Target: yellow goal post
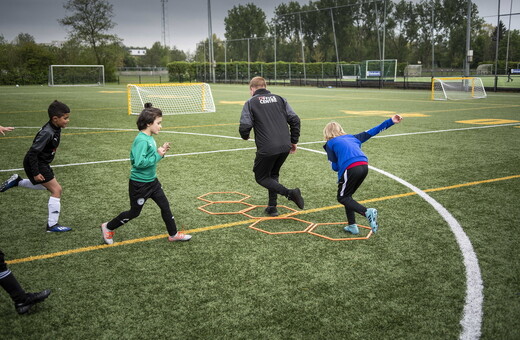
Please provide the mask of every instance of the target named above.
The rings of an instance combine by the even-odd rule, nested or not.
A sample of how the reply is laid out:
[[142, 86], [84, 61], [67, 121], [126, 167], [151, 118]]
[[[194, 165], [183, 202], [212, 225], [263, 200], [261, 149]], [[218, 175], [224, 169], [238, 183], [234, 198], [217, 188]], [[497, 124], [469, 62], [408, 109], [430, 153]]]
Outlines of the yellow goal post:
[[210, 85], [206, 83], [163, 83], [159, 84], [127, 84], [127, 91], [128, 115], [137, 115], [144, 109], [144, 104], [149, 102], [155, 107], [161, 109], [164, 115], [216, 112]]
[[431, 81], [431, 100], [460, 100], [473, 99], [486, 98], [487, 96], [485, 89], [482, 82], [481, 78], [477, 77], [443, 77], [437, 78], [433, 77]]

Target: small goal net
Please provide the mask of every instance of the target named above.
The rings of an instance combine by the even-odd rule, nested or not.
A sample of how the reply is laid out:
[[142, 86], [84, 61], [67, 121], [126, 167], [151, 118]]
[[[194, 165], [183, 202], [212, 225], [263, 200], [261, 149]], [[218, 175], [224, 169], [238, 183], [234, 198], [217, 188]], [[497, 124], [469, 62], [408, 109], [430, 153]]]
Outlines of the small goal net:
[[404, 70], [404, 76], [407, 77], [421, 77], [422, 75], [422, 65], [418, 64], [416, 65], [407, 65]]
[[49, 75], [48, 86], [105, 86], [105, 78], [104, 65], [50, 65], [49, 70]]
[[128, 115], [137, 115], [144, 109], [144, 104], [150, 102], [153, 106], [158, 108], [166, 115], [213, 112], [216, 112], [212, 94], [209, 84], [203, 83], [168, 83], [164, 84], [127, 84]]
[[432, 78], [431, 92], [431, 100], [460, 100], [471, 99], [486, 98], [486, 92], [481, 79], [477, 77], [453, 77], [449, 78]]

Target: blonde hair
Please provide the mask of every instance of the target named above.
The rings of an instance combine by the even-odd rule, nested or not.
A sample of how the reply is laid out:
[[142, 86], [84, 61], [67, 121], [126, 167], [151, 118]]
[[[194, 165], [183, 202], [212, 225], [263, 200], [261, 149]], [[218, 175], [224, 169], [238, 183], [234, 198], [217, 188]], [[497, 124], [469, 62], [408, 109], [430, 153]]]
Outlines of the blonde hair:
[[266, 82], [266, 80], [262, 77], [259, 76], [252, 78], [249, 84], [249, 87], [252, 89], [265, 88], [267, 87]]
[[334, 121], [330, 121], [325, 127], [323, 131], [323, 134], [326, 141], [339, 136], [344, 135], [346, 134], [341, 125]]

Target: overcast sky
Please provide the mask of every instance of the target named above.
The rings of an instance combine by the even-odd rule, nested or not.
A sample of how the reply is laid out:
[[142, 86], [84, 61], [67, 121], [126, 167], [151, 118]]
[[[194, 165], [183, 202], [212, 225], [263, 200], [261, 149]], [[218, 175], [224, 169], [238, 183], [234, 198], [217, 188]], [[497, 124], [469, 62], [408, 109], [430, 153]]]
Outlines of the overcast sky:
[[[27, 33], [33, 36], [37, 43], [47, 43], [55, 40], [62, 41], [66, 39], [67, 35], [66, 29], [58, 23], [58, 19], [64, 18], [67, 14], [63, 6], [66, 0], [0, 0], [0, 33], [7, 41], [11, 41], [20, 33]], [[151, 47], [153, 43], [158, 41], [162, 42], [162, 9], [161, 0], [108, 0], [114, 7], [114, 16], [113, 21], [117, 24], [111, 33], [118, 35], [126, 46], [141, 47]], [[167, 42], [169, 46], [175, 46], [180, 49], [194, 51], [197, 43], [205, 39], [208, 35], [208, 19], [207, 0], [170, 0], [166, 3], [167, 25]], [[211, 0], [213, 34], [224, 40], [224, 19], [231, 8], [235, 5], [253, 3], [264, 10], [268, 19], [272, 18], [276, 6], [289, 0]], [[478, 7], [480, 16], [484, 18], [489, 22], [496, 26], [498, 7], [498, 0], [474, 0]], [[512, 13], [520, 13], [520, 0], [505, 0], [501, 0], [501, 14], [509, 13], [511, 1], [513, 1]], [[511, 29], [520, 29], [520, 14], [512, 17]], [[508, 28], [508, 18], [503, 18], [504, 23]], [[304, 5], [307, 1], [298, 1]]]

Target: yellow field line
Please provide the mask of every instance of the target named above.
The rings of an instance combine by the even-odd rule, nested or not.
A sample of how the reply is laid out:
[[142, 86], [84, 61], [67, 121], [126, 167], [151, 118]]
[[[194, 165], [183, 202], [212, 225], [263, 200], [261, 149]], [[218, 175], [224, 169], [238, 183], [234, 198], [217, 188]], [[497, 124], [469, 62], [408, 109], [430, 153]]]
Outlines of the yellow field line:
[[[34, 256], [6, 261], [7, 264], [14, 264], [46, 259], [62, 256], [114, 247], [160, 239], [169, 236], [166, 234], [162, 234], [141, 238], [118, 242], [111, 245], [101, 245], [78, 248], [64, 251], [41, 255]], [[520, 178], [520, 175], [514, 175], [505, 177], [472, 182], [449, 186], [429, 189], [425, 189], [424, 192], [433, 192], [447, 190], [476, 185], [519, 178]], [[219, 229], [252, 223], [257, 219], [249, 219], [240, 221], [187, 230], [186, 232], [195, 233]], [[414, 192], [405, 193], [392, 195], [359, 201], [359, 203], [364, 204], [372, 202], [381, 201], [417, 195], [418, 194]], [[343, 205], [336, 205], [306, 210], [298, 212], [298, 214], [291, 214], [291, 216], [329, 210], [343, 207]]]

